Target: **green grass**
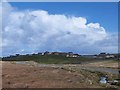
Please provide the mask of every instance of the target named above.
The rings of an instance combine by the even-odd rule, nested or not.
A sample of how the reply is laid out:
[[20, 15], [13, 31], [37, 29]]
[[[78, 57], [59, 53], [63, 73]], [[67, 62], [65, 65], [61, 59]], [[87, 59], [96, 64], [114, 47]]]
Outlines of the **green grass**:
[[[1, 59], [4, 61], [33, 61], [44, 64], [78, 64], [86, 62], [88, 62], [101, 61], [101, 60], [87, 58], [80, 56], [82, 57], [68, 57], [60, 55], [22, 55], [18, 56], [8, 57]], [[117, 59], [116, 61], [112, 61], [114, 62], [118, 62]]]
[[120, 61], [120, 60], [112, 60], [111, 62], [115, 63], [113, 62], [115, 62], [119, 63]]
[[19, 55], [21, 56], [17, 56], [5, 58], [1, 59], [4, 61], [34, 61], [39, 63], [50, 64], [74, 64], [75, 62], [75, 64], [79, 63], [77, 64], [90, 61], [94, 61], [87, 58], [81, 57], [74, 58], [76, 57], [68, 57], [60, 55], [33, 55], [29, 56], [25, 55]]

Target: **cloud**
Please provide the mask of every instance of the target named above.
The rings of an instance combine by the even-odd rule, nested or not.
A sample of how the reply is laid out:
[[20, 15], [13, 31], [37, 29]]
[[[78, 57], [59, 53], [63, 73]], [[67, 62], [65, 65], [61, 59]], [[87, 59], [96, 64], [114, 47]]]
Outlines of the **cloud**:
[[[102, 26], [98, 23], [92, 23], [87, 24], [87, 19], [82, 17], [68, 16], [67, 16], [63, 14], [49, 14], [49, 12], [44, 10], [23, 10], [25, 11], [14, 10], [14, 9], [11, 5], [7, 3], [4, 8], [5, 11], [3, 19], [6, 19], [5, 21], [3, 20], [3, 28], [2, 33], [3, 37], [2, 38], [3, 42], [2, 43], [3, 52], [3, 56], [17, 53], [22, 53], [20, 54], [26, 53], [30, 53], [44, 51], [48, 50], [49, 51], [71, 51], [79, 53], [95, 53], [103, 51], [108, 51], [116, 50], [116, 45], [112, 45], [114, 44], [111, 42], [111, 37]], [[116, 39], [112, 41], [117, 42], [114, 41], [118, 39], [116, 37], [112, 37]]]

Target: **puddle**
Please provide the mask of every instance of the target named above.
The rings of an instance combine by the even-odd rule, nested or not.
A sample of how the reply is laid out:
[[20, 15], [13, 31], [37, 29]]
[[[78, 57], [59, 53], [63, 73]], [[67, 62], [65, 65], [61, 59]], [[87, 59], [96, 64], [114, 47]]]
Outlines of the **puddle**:
[[29, 64], [26, 62], [14, 62], [17, 64]]
[[101, 77], [100, 80], [101, 85], [102, 84], [106, 84], [107, 82], [107, 78], [105, 77]]
[[93, 71], [106, 72], [114, 74], [119, 74], [119, 70], [118, 69], [106, 68], [94, 68], [90, 67], [88, 68], [83, 68], [85, 69]]

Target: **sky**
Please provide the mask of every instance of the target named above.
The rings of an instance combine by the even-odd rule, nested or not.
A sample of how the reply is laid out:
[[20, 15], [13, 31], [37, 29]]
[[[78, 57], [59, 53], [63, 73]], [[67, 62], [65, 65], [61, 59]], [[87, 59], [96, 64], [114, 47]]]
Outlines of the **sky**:
[[2, 51], [2, 55], [5, 56], [18, 53], [21, 54], [34, 53], [48, 51], [49, 51], [72, 52], [82, 54], [97, 54], [101, 52], [113, 53], [117, 53], [118, 49], [118, 3], [112, 2], [95, 3], [85, 2], [86, 3], [81, 2], [77, 3], [63, 2], [36, 2], [38, 3], [32, 2], [12, 2], [10, 3], [3, 3], [3, 11], [2, 16], [3, 14], [2, 20], [3, 18], [2, 27], [2, 46], [1, 44]]

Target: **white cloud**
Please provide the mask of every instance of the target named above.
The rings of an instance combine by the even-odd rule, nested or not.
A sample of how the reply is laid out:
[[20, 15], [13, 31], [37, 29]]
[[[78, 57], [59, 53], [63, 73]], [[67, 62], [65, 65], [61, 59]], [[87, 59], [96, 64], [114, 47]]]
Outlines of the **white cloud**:
[[103, 47], [100, 46], [103, 46], [97, 43], [97, 42], [106, 40], [107, 37], [108, 39], [108, 35], [104, 28], [98, 23], [91, 23], [87, 24], [87, 19], [82, 17], [77, 17], [73, 16], [69, 17], [65, 15], [57, 14], [48, 14], [50, 13], [44, 10], [36, 10], [30, 11], [32, 10], [19, 11], [15, 10], [14, 10], [9, 4], [5, 5], [5, 17], [2, 17], [7, 19], [4, 21], [3, 22], [3, 28], [2, 32], [3, 38], [3, 55], [15, 53], [29, 53], [33, 52], [49, 50], [50, 51], [74, 51], [82, 53], [95, 53], [100, 51], [99, 46], [102, 50]]

